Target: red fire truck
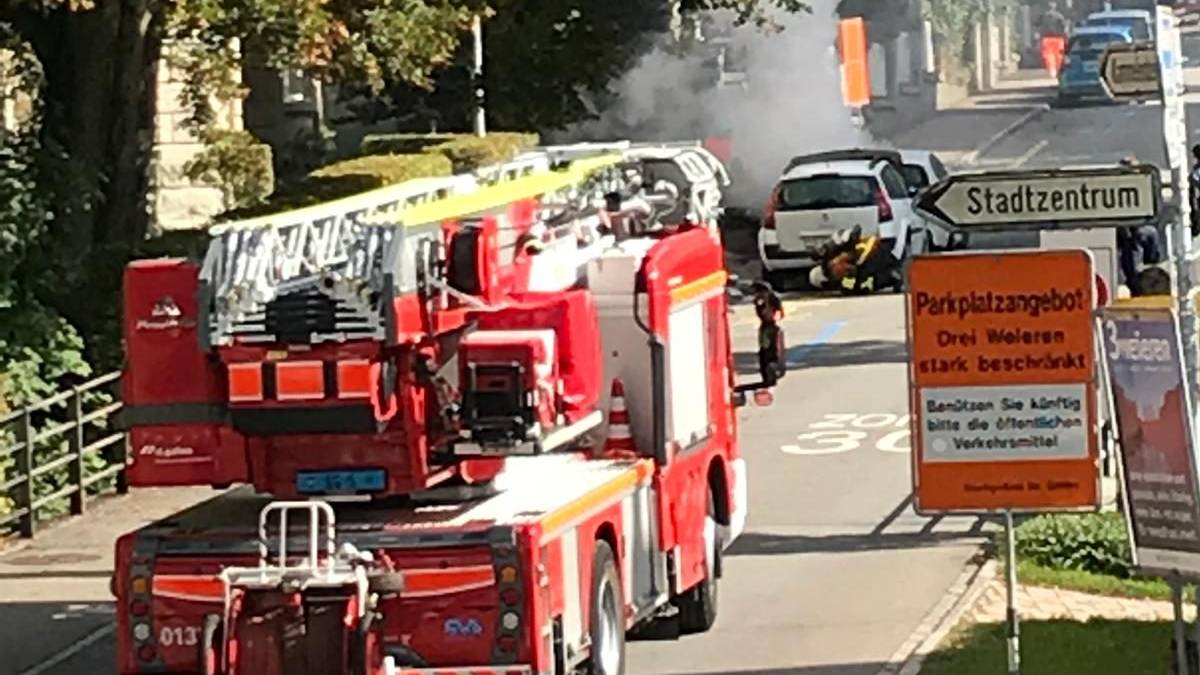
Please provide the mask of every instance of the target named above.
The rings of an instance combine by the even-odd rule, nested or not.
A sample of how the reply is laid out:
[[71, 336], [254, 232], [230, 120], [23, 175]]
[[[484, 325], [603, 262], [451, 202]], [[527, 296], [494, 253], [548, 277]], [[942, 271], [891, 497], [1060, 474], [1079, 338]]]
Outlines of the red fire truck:
[[[669, 624], [684, 632], [705, 631], [715, 620], [722, 553], [743, 529], [747, 508], [746, 469], [737, 444], [736, 406], [722, 247], [712, 223], [717, 196], [698, 184], [690, 150], [610, 146], [561, 150], [570, 160], [471, 188], [460, 176], [430, 199], [353, 216], [355, 236], [313, 235], [315, 217], [292, 239], [239, 223], [218, 232], [203, 268], [179, 261], [136, 262], [127, 274], [127, 386], [135, 474], [143, 484], [246, 483], [192, 508], [126, 535], [116, 544], [119, 672], [245, 675], [507, 673], [625, 672], [624, 633], [638, 625]], [[312, 240], [351, 249], [314, 265]], [[287, 252], [309, 251], [307, 264], [287, 259]]]

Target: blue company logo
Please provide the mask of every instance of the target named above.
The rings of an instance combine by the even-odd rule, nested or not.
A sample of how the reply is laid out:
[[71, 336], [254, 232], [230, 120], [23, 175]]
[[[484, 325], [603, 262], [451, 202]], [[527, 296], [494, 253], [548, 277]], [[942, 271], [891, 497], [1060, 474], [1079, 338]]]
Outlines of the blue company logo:
[[450, 618], [445, 621], [443, 626], [444, 634], [448, 636], [471, 637], [476, 637], [481, 635], [483, 631], [481, 624], [474, 618], [468, 619]]

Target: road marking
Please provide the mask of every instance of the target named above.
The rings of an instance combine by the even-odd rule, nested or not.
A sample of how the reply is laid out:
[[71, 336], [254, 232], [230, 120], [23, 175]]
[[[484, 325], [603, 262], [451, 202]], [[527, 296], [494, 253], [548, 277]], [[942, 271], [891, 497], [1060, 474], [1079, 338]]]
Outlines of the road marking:
[[911, 452], [909, 438], [909, 414], [875, 413], [825, 413], [822, 420], [808, 423], [808, 431], [797, 434], [795, 440], [799, 442], [780, 445], [781, 452], [792, 455], [813, 456], [845, 453], [860, 449], [865, 445], [873, 445], [878, 452], [907, 454]]
[[1038, 142], [1028, 151], [1019, 157], [1012, 165], [1013, 169], [1022, 166], [1029, 161], [1049, 144], [1049, 140], [1043, 139]]
[[114, 632], [115, 628], [113, 622], [102, 626], [78, 641], [63, 651], [48, 659], [34, 666], [19, 673], [18, 675], [39, 675], [64, 662], [106, 636]]
[[785, 356], [786, 366], [791, 367], [801, 365], [801, 358], [808, 349], [827, 343], [846, 325], [847, 321], [833, 321], [828, 323], [814, 336], [807, 341], [789, 350], [794, 352]]

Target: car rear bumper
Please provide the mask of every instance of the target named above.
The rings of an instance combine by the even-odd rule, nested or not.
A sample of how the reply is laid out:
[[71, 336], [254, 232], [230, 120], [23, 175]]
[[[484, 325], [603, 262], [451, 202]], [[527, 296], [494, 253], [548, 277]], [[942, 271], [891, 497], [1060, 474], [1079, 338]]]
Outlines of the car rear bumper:
[[769, 230], [760, 230], [758, 237], [758, 248], [761, 261], [765, 269], [773, 271], [778, 270], [812, 267], [816, 262], [815, 257], [815, 249], [791, 250], [786, 250], [780, 247], [777, 234]]
[[1085, 98], [1109, 98], [1108, 94], [1101, 83], [1098, 81], [1088, 81], [1066, 82], [1060, 83], [1058, 90], [1058, 94], [1062, 97]]

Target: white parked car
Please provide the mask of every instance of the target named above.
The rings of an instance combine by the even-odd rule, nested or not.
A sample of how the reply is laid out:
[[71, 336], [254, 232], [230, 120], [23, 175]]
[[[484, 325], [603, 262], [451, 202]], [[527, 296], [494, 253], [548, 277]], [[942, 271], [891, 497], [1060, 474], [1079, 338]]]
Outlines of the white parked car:
[[[920, 190], [947, 177], [950, 172], [934, 152], [923, 150], [903, 149], [899, 151], [903, 165], [902, 170], [907, 184]], [[950, 246], [951, 232], [947, 229], [927, 221], [918, 214], [916, 217], [920, 226], [928, 240], [928, 246], [919, 241], [914, 247], [915, 250], [943, 250]]]
[[904, 163], [899, 152], [855, 149], [820, 153], [797, 157], [788, 164], [773, 191], [764, 213], [758, 236], [759, 253], [767, 279], [776, 286], [791, 278], [807, 278], [809, 270], [816, 265], [816, 249], [838, 231], [860, 225], [864, 235], [878, 235], [891, 244], [893, 255], [902, 260], [910, 253], [924, 253], [925, 236], [916, 236], [924, 227], [912, 210], [912, 200], [919, 188], [910, 186], [903, 177]]

